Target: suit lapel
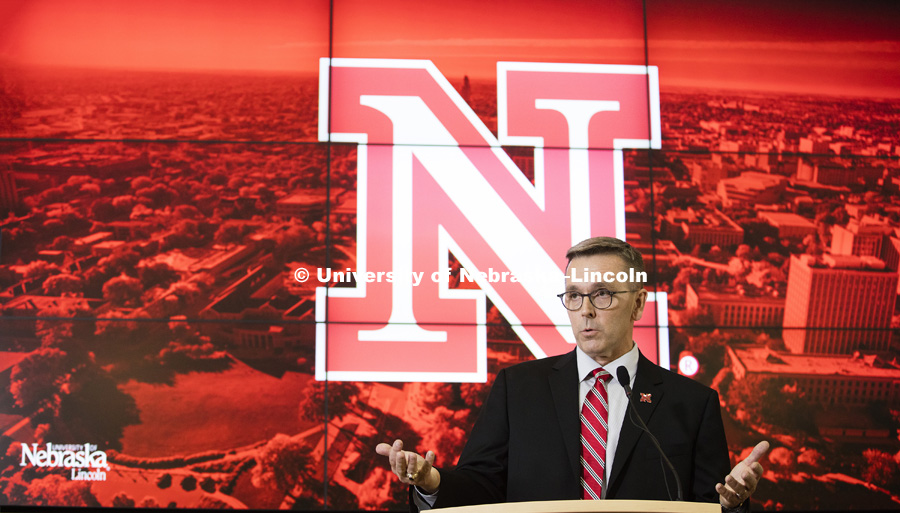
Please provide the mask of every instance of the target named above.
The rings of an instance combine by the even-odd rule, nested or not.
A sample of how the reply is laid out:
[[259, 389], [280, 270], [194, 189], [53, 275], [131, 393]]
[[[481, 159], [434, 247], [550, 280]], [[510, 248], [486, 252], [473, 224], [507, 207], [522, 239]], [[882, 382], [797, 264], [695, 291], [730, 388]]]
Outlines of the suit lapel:
[[[641, 417], [648, 424], [657, 406], [663, 398], [664, 390], [662, 386], [662, 375], [661, 368], [651, 362], [640, 354], [633, 392], [634, 401], [637, 406], [636, 411]], [[629, 419], [631, 405], [628, 405], [619, 438], [610, 479], [609, 490], [613, 491], [617, 483], [617, 479], [631, 457], [634, 449], [643, 432]], [[651, 394], [652, 402], [640, 402], [641, 393]]]
[[580, 461], [581, 453], [579, 405], [579, 378], [577, 368], [577, 363], [574, 351], [561, 358], [554, 366], [554, 371], [548, 377], [558, 420], [573, 473], [576, 477], [581, 475], [581, 465]]

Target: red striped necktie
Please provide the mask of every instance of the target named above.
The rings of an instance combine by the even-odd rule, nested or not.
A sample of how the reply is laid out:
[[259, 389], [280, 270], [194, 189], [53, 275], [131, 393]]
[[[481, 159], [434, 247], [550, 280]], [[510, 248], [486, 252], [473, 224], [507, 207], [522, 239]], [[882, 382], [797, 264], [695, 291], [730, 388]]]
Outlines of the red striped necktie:
[[608, 433], [608, 401], [607, 384], [612, 378], [611, 374], [602, 368], [598, 368], [593, 371], [596, 381], [593, 387], [588, 393], [581, 410], [582, 476], [583, 499], [590, 500], [599, 500], [602, 496], [602, 490], [604, 486], [607, 437]]

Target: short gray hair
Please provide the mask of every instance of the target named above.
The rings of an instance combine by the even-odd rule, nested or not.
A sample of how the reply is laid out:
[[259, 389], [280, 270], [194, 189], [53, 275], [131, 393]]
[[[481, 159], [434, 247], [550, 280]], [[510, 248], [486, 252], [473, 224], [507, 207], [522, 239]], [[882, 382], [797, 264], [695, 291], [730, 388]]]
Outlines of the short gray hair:
[[610, 254], [618, 256], [624, 260], [627, 265], [634, 269], [635, 273], [645, 272], [643, 257], [633, 246], [622, 240], [612, 237], [599, 236], [587, 239], [578, 243], [569, 249], [566, 254], [567, 262], [567, 268], [574, 258], [579, 257]]

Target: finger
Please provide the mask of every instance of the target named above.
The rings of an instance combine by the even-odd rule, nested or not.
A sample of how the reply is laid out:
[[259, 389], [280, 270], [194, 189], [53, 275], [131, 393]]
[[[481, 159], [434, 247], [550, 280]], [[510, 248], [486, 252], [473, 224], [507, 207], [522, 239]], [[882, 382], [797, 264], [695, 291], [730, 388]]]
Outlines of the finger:
[[724, 495], [726, 499], [733, 505], [739, 505], [743, 500], [743, 491], [739, 484], [729, 475], [726, 479], [726, 487], [725, 485], [726, 492]]
[[743, 480], [748, 493], [752, 494], [755, 490], [758, 484], [759, 479], [759, 475], [752, 470], [749, 470], [743, 474]]
[[747, 486], [749, 485], [750, 481], [755, 481], [756, 477], [754, 473], [751, 469], [747, 468], [742, 471], [739, 476], [735, 476], [736, 479], [744, 485]]
[[392, 446], [386, 443], [379, 443], [375, 449], [377, 454], [384, 456], [390, 456], [390, 451], [391, 453]]
[[745, 492], [742, 487], [735, 482], [733, 482], [730, 484], [726, 483], [725, 488], [728, 493], [729, 497], [733, 500], [738, 503], [742, 502], [742, 501], [745, 496]]
[[403, 447], [402, 441], [398, 439], [392, 444], [389, 456], [392, 468], [395, 468], [397, 464], [398, 455], [402, 454], [402, 445]]
[[716, 488], [715, 486], [716, 491], [727, 504], [725, 505], [730, 508], [735, 507], [742, 502], [739, 495], [729, 488], [721, 483], [717, 483]]
[[729, 498], [738, 496], [738, 492], [731, 487], [727, 485], [721, 483], [717, 483], [716, 487], [716, 491], [721, 495], [725, 496]]
[[[407, 452], [406, 456], [407, 462], [407, 471], [414, 476], [416, 476], [418, 472], [418, 455], [415, 453]], [[415, 481], [415, 478], [411, 479]]]
[[739, 496], [743, 494], [746, 490], [746, 484], [741, 481], [737, 480], [734, 476], [728, 475], [730, 476], [726, 476], [726, 485], [734, 491]]
[[419, 470], [419, 476], [423, 477], [427, 476], [430, 472], [432, 467], [435, 460], [435, 456], [432, 451], [428, 451], [425, 456], [423, 465]]
[[398, 475], [404, 478], [407, 472], [407, 464], [406, 453], [402, 451], [397, 453], [396, 459], [396, 463], [397, 471]]
[[764, 470], [761, 464], [757, 462], [754, 462], [750, 467], [750, 469], [758, 481], [764, 473]]
[[403, 474], [400, 470], [399, 465], [395, 457], [391, 462], [391, 463], [390, 467], [392, 472], [399, 477], [402, 478]]
[[751, 465], [752, 463], [756, 462], [768, 451], [769, 447], [769, 443], [766, 441], [762, 441], [756, 445], [749, 456], [743, 460], [747, 465]]
[[752, 495], [755, 491], [757, 487], [758, 482], [753, 478], [749, 478], [746, 483], [745, 488], [744, 495], [748, 496]]

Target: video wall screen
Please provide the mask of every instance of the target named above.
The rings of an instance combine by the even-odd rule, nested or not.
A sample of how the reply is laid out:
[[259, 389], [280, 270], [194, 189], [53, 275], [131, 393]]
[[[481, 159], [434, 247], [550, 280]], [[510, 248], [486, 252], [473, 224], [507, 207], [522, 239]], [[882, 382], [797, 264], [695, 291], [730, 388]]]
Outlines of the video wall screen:
[[772, 444], [753, 504], [759, 510], [896, 510], [900, 493], [900, 308], [900, 40], [895, 33], [900, 14], [890, 2], [548, 1], [511, 2], [205, 1], [1, 1], [0, 6], [0, 505], [267, 509], [406, 510], [407, 493], [373, 447], [402, 438], [407, 448], [436, 451], [439, 465], [454, 465], [498, 371], [516, 363], [574, 350], [567, 314], [555, 295], [562, 292], [566, 249], [588, 236], [611, 235], [628, 241], [644, 254], [649, 304], [633, 335], [643, 355], [718, 390], [733, 463], [764, 438]]

